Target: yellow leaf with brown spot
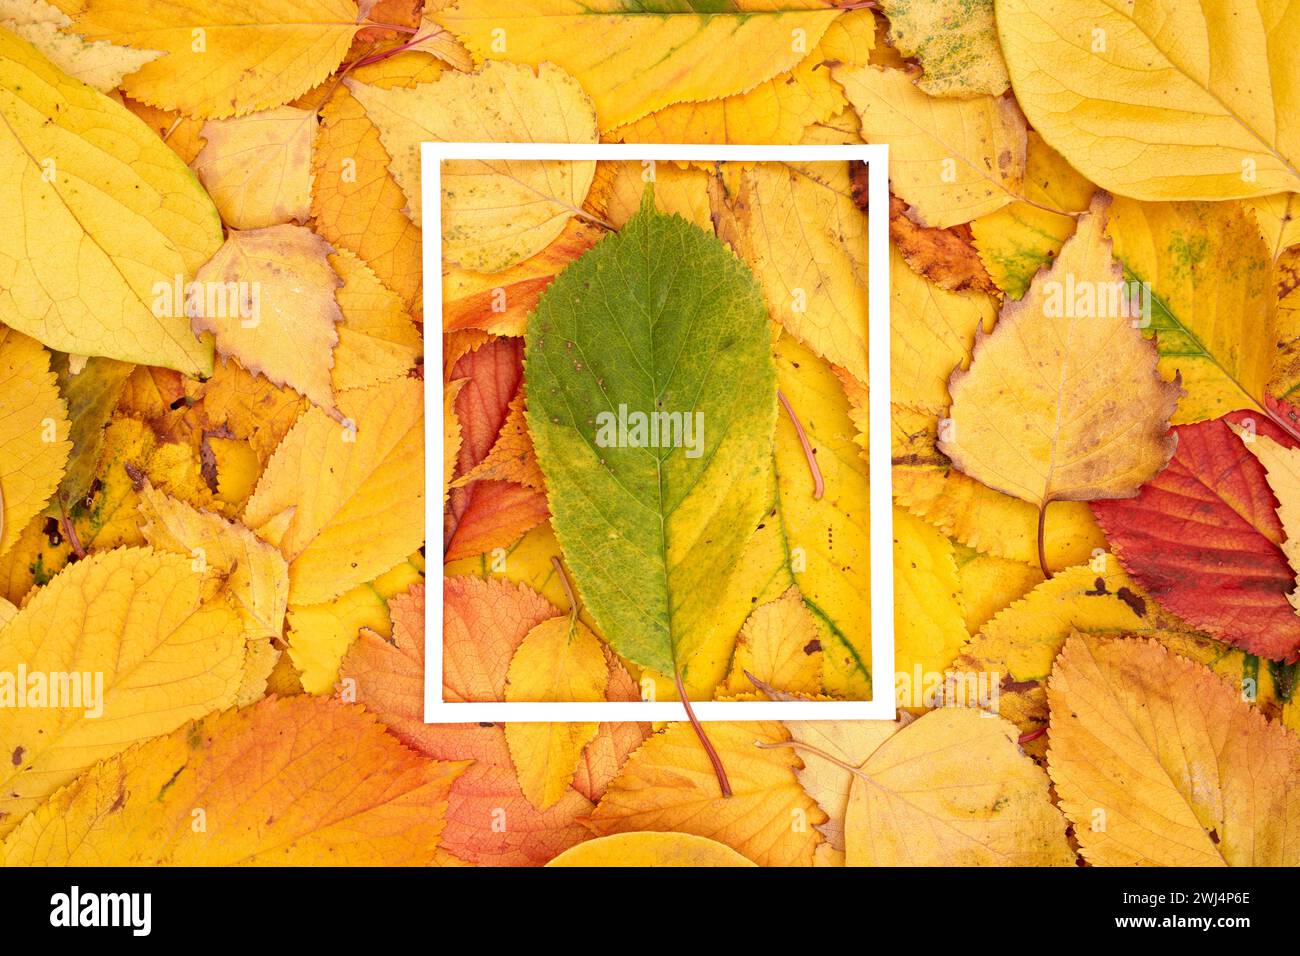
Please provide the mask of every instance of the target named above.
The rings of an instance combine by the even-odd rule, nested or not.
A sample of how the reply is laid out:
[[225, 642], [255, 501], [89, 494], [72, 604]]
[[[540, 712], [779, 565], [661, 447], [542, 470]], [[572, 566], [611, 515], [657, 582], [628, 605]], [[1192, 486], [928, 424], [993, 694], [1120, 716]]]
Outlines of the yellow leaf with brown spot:
[[887, 143], [890, 148], [890, 188], [911, 207], [913, 217], [924, 226], [945, 227], [968, 221], [997, 210], [1020, 197], [1025, 169], [1026, 139], [1025, 121], [1012, 99], [984, 95], [968, 99], [929, 97], [914, 86], [913, 77], [904, 71], [867, 66], [853, 69], [835, 67], [831, 75], [841, 84], [861, 120], [863, 138], [870, 143]]
[[50, 368], [50, 355], [37, 341], [0, 325], [0, 555], [9, 550], [18, 540], [28, 522], [42, 511], [60, 483], [71, 451], [67, 410]]
[[780, 691], [813, 695], [822, 693], [822, 653], [819, 629], [797, 589], [792, 587], [777, 600], [757, 607], [747, 620], [738, 637], [726, 688], [731, 695], [752, 692], [754, 687], [747, 673]]

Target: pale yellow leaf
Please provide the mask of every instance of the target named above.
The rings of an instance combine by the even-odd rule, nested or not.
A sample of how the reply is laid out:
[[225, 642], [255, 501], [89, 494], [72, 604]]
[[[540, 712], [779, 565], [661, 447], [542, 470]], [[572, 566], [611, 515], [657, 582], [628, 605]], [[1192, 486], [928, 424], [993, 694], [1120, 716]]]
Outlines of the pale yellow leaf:
[[[344, 81], [374, 123], [391, 159], [390, 171], [407, 198], [406, 214], [415, 225], [421, 224], [419, 143], [426, 141], [510, 141], [591, 143], [596, 141], [595, 115], [588, 97], [574, 79], [550, 64], [543, 64], [534, 75], [532, 68], [491, 62], [476, 74], [449, 73], [436, 81], [409, 89], [372, 87], [353, 80]], [[445, 259], [464, 268], [490, 272], [503, 270], [539, 252], [561, 233], [570, 217], [579, 212], [594, 174], [595, 162], [482, 161], [464, 160], [448, 162], [442, 172], [442, 221]]]
[[226, 242], [213, 258], [197, 272], [197, 285], [186, 301], [194, 330], [214, 333], [217, 350], [224, 357], [234, 357], [249, 372], [264, 375], [271, 383], [292, 387], [324, 410], [333, 411], [335, 404], [331, 383], [332, 352], [340, 337], [336, 325], [343, 318], [334, 291], [344, 283], [327, 261], [334, 248], [307, 228], [294, 225], [281, 225], [246, 231], [231, 230]]
[[869, 66], [854, 69], [836, 68], [831, 71], [861, 118], [863, 138], [870, 143], [887, 143], [890, 148], [890, 179], [892, 191], [910, 205], [912, 215], [924, 226], [943, 227], [966, 222], [999, 209], [1021, 196], [1026, 158], [1026, 132], [1024, 119], [1012, 99], [984, 96], [967, 99], [939, 99], [919, 91], [906, 71]]
[[1006, 302], [992, 334], [979, 338], [969, 370], [956, 369], [948, 385], [954, 404], [937, 446], [964, 474], [1042, 509], [1053, 500], [1089, 500], [1130, 497], [1171, 458], [1176, 441], [1168, 426], [1181, 390], [1156, 374], [1156, 353], [1125, 309], [1111, 308], [1123, 278], [1103, 234], [1108, 201], [1099, 195], [1048, 272], [1040, 272], [1024, 299]]
[[311, 154], [317, 131], [316, 112], [284, 105], [235, 118], [207, 121], [200, 134], [207, 143], [191, 164], [222, 215], [224, 223], [237, 230], [257, 229], [294, 221], [302, 224], [309, 217], [311, 194]]
[[70, 30], [72, 21], [58, 7], [40, 0], [0, 0], [0, 26], [11, 31], [31, 43], [63, 72], [107, 94], [119, 86], [124, 75], [133, 73], [147, 63], [163, 55], [162, 51], [129, 48], [102, 41], [88, 43]]

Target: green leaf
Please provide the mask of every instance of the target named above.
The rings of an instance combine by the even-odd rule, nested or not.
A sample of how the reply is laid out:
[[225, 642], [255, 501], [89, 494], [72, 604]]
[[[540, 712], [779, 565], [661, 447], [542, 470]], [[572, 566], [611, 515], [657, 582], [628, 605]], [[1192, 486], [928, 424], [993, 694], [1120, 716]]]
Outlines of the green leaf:
[[[528, 327], [525, 363], [529, 425], [547, 484], [554, 528], [585, 604], [604, 635], [624, 657], [661, 673], [672, 674], [704, 637], [745, 545], [770, 506], [773, 477], [772, 448], [777, 402], [768, 319], [756, 279], [718, 239], [681, 219], [657, 214], [649, 186], [639, 211], [618, 234], [607, 237], [560, 274], [541, 299]], [[638, 432], [634, 413], [676, 415], [669, 447], [650, 447], [650, 429]], [[621, 405], [628, 427], [620, 438], [616, 425]]]

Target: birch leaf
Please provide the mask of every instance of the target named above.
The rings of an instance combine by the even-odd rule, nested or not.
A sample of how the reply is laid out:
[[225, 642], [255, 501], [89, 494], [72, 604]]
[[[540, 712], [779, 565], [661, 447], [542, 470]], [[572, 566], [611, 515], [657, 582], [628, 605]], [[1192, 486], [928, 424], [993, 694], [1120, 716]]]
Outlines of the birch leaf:
[[[343, 318], [334, 292], [343, 283], [327, 261], [333, 247], [308, 229], [293, 225], [282, 225], [244, 232], [233, 230], [218, 253], [198, 271], [196, 292], [186, 301], [194, 330], [214, 333], [217, 349], [223, 357], [235, 357], [247, 371], [263, 375], [274, 384], [290, 386], [327, 411], [335, 410], [331, 381], [332, 352], [340, 337], [336, 326]], [[214, 301], [209, 294], [218, 289], [225, 294]]]
[[312, 148], [317, 132], [316, 112], [283, 105], [237, 118], [207, 121], [200, 132], [206, 144], [191, 164], [228, 225], [239, 230], [257, 229], [294, 221], [304, 223], [310, 214]]
[[[1181, 389], [1157, 376], [1155, 348], [1143, 339], [1132, 318], [1099, 303], [1123, 278], [1103, 237], [1107, 202], [1098, 198], [1048, 271], [1039, 273], [1024, 300], [1007, 302], [992, 333], [978, 339], [969, 370], [955, 369], [948, 386], [953, 398], [950, 430], [938, 447], [964, 474], [1043, 509], [1054, 500], [1091, 500], [1130, 497], [1165, 465], [1174, 452], [1175, 440], [1167, 431]], [[1091, 290], [1094, 298], [1091, 309], [1065, 289]]]

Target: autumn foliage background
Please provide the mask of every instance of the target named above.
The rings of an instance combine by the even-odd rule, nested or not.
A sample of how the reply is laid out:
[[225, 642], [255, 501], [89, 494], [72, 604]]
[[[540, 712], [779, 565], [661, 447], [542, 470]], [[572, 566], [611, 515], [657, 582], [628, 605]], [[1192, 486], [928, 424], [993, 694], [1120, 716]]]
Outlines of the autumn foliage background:
[[[633, 3], [354, 0], [0, 0], [0, 496], [0, 671], [102, 673], [103, 709], [0, 706], [0, 858], [7, 864], [538, 864], [878, 865], [1293, 865], [1300, 861], [1296, 681], [1300, 457], [1296, 190], [1300, 189], [1300, 22], [1292, 8], [1263, 0], [1205, 3], [1081, 0]], [[424, 367], [418, 143], [427, 140], [890, 144], [891, 208], [867, 210], [858, 168], [659, 164], [652, 198], [751, 274], [770, 318], [775, 384], [771, 513], [745, 541], [707, 625], [677, 660], [691, 698], [891, 694], [894, 681], [868, 672], [866, 474], [866, 215], [890, 216], [896, 663], [904, 705], [898, 722], [709, 724], [735, 793], [727, 799], [690, 725], [424, 725], [422, 718], [426, 544], [423, 394], [429, 374], [445, 386], [444, 588], [447, 691], [463, 700], [674, 698], [673, 677], [630, 661], [581, 602], [537, 422], [529, 420], [523, 361], [530, 316], [556, 278], [635, 215], [646, 179], [639, 163], [516, 170], [444, 199], [443, 369]], [[993, 678], [996, 698], [947, 708], [915, 687], [945, 672]], [[1122, 282], [1150, 293], [1144, 322], [1065, 296]], [[219, 307], [187, 297], [189, 281], [228, 294]]]

